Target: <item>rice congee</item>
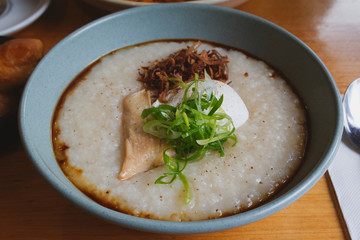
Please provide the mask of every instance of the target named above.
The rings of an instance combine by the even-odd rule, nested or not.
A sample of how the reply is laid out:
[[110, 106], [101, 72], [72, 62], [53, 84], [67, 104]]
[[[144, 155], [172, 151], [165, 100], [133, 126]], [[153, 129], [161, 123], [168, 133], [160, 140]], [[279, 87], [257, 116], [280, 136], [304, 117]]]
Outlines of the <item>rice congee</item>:
[[221, 157], [217, 151], [209, 151], [203, 159], [188, 164], [183, 173], [187, 179], [192, 197], [190, 203], [184, 204], [184, 185], [177, 179], [170, 184], [154, 184], [155, 180], [164, 173], [168, 171], [165, 164], [137, 174], [126, 180], [119, 180], [118, 176], [124, 160], [124, 131], [123, 101], [126, 96], [142, 89], [142, 84], [137, 80], [140, 68], [157, 59], [164, 59], [172, 53], [192, 45], [194, 41], [155, 41], [117, 50], [99, 59], [76, 77], [62, 96], [54, 113], [53, 126], [53, 143], [55, 155], [65, 175], [82, 191], [96, 202], [114, 210], [140, 217], [162, 220], [177, 221], [192, 221], [212, 219], [239, 213], [255, 207], [265, 202], [295, 174], [302, 160], [305, 151], [307, 134], [306, 113], [301, 101], [284, 79], [273, 69], [263, 61], [253, 58], [238, 50], [210, 43], [203, 43], [198, 50], [215, 49], [220, 53], [228, 57], [228, 69], [229, 79], [226, 83], [233, 88], [243, 100], [249, 112], [249, 119], [236, 130], [237, 143], [234, 147], [232, 141], [225, 142], [224, 147], [225, 156]]

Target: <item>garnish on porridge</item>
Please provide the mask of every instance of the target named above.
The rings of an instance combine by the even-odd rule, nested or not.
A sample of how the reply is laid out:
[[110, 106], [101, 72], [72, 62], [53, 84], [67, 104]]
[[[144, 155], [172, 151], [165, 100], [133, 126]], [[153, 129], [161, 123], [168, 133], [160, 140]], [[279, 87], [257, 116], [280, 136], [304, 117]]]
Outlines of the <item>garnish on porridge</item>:
[[[202, 159], [208, 150], [219, 150], [220, 156], [224, 156], [224, 149], [223, 145], [229, 138], [234, 140], [234, 146], [238, 140], [234, 134], [235, 128], [232, 118], [226, 112], [232, 112], [235, 117], [237, 127], [243, 124], [248, 117], [248, 111], [238, 94], [229, 86], [224, 83], [228, 78], [227, 56], [223, 56], [214, 49], [209, 51], [203, 50], [200, 54], [196, 52], [202, 43], [199, 41], [191, 46], [169, 55], [167, 59], [161, 61], [155, 60], [150, 67], [142, 67], [138, 79], [148, 91], [141, 90], [124, 98], [124, 124], [126, 136], [125, 145], [125, 156], [124, 163], [118, 178], [122, 180], [126, 180], [138, 173], [146, 171], [158, 166], [165, 164], [168, 170], [154, 182], [158, 184], [170, 184], [179, 177], [185, 188], [185, 204], [189, 203], [191, 199], [191, 193], [187, 179], [183, 172], [188, 163]], [[143, 119], [147, 119], [143, 126], [143, 133], [139, 127]], [[141, 119], [137, 116], [142, 108]], [[225, 105], [225, 109], [231, 107], [226, 111], [220, 107]], [[146, 146], [142, 146], [142, 142], [147, 142]], [[151, 108], [145, 107], [152, 104]], [[225, 104], [222, 103], [226, 97]]]
[[222, 56], [217, 50], [213, 49], [208, 51], [204, 50], [199, 53], [196, 50], [203, 44], [199, 41], [191, 46], [177, 51], [164, 60], [160, 61], [157, 60], [153, 62], [151, 66], [142, 66], [139, 74], [138, 81], [142, 82], [144, 88], [150, 90], [154, 90], [158, 92], [160, 102], [165, 103], [167, 102], [166, 98], [168, 91], [178, 86], [175, 82], [170, 79], [179, 79], [186, 83], [194, 80], [195, 73], [199, 75], [199, 78], [204, 78], [204, 70], [208, 73], [211, 79], [226, 82], [228, 79], [228, 65], [227, 67], [228, 60], [227, 56]]
[[[167, 104], [163, 104], [158, 106], [143, 110], [141, 117], [147, 120], [143, 127], [143, 131], [159, 138], [163, 139], [172, 144], [164, 150], [162, 154], [164, 162], [168, 170], [154, 182], [160, 184], [171, 184], [178, 176], [184, 186], [186, 194], [186, 198], [185, 203], [189, 203], [191, 199], [191, 192], [189, 189], [189, 184], [183, 172], [188, 163], [202, 159], [208, 150], [214, 150], [219, 152], [220, 156], [224, 156], [224, 150], [223, 143], [230, 139], [234, 140], [234, 146], [238, 140], [234, 133], [235, 127], [231, 117], [224, 112], [221, 108], [224, 98], [223, 93], [220, 98], [216, 98], [213, 92], [215, 85], [211, 83], [212, 80], [205, 71], [205, 79], [199, 79], [198, 74], [195, 74], [194, 81], [188, 84], [183, 83], [186, 87], [183, 94], [183, 101], [175, 107]], [[170, 150], [175, 150], [176, 156], [171, 156], [166, 153]]]

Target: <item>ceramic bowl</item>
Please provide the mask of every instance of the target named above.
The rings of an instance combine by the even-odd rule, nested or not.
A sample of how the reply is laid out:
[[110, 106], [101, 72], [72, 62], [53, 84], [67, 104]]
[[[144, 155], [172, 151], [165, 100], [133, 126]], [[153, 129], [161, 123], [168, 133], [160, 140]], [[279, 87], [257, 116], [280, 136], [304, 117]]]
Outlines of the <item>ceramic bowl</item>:
[[[262, 219], [286, 207], [298, 199], [317, 183], [329, 166], [336, 152], [342, 133], [343, 126], [341, 101], [335, 82], [326, 67], [311, 49], [293, 35], [278, 26], [258, 17], [233, 9], [210, 5], [209, 4], [161, 4], [129, 9], [108, 15], [85, 26], [66, 37], [49, 52], [38, 65], [27, 84], [22, 98], [19, 117], [22, 140], [33, 162], [40, 172], [50, 184], [64, 196], [82, 208], [106, 220], [129, 228], [147, 231], [167, 233], [200, 233], [216, 231], [237, 227]], [[300, 169], [287, 185], [265, 204], [248, 211], [231, 216], [213, 220], [185, 222], [160, 221], [136, 217], [111, 210], [98, 204], [90, 199], [75, 187], [64, 175], [54, 157], [51, 140], [51, 125], [54, 109], [60, 96], [73, 78], [86, 67], [100, 57], [116, 49], [140, 43], [160, 39], [200, 39], [220, 43], [242, 49], [252, 55], [264, 60], [282, 73], [302, 99], [308, 110], [309, 129], [308, 148]]]

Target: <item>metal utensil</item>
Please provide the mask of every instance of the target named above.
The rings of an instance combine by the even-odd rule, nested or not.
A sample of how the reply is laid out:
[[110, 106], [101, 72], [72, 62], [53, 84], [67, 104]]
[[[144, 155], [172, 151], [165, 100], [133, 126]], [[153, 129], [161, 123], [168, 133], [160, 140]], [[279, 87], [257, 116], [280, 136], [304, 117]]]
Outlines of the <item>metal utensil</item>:
[[360, 78], [358, 78], [350, 84], [346, 91], [343, 99], [344, 115], [344, 124], [345, 130], [351, 141], [359, 148], [360, 148]]

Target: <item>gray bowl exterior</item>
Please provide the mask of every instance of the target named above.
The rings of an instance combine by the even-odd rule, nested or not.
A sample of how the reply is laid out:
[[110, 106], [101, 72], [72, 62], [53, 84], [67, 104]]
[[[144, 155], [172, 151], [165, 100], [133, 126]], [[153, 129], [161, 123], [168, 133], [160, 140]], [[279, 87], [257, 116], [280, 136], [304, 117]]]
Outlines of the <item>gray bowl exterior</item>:
[[[232, 9], [209, 5], [178, 3], [174, 4], [162, 4], [130, 9], [112, 14], [97, 20], [85, 26], [68, 36], [53, 48], [41, 61], [26, 85], [20, 108], [19, 123], [23, 142], [34, 164], [51, 185], [67, 198], [81, 207], [102, 218], [125, 227], [152, 232], [175, 233], [200, 233], [217, 231], [241, 226], [264, 218], [286, 207], [302, 196], [323, 176], [331, 162], [341, 138], [343, 125], [341, 101], [336, 85], [329, 72], [321, 61], [305, 44], [283, 29], [261, 18]], [[140, 218], [114, 211], [99, 205], [82, 193], [66, 178], [56, 162], [52, 148], [51, 133], [52, 116], [59, 97], [74, 77], [92, 62], [114, 49], [158, 39], [201, 39], [224, 44], [239, 48], [267, 62], [282, 73], [300, 96], [308, 109], [309, 121], [309, 130], [308, 149], [301, 168], [290, 182], [267, 203], [249, 211], [220, 219], [192, 222], [180, 222], [160, 221]]]

